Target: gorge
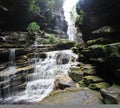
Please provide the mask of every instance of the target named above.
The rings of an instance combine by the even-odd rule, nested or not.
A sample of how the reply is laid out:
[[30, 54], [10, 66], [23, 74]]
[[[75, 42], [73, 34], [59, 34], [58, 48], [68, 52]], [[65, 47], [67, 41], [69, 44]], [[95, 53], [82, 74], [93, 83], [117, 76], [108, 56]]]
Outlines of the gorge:
[[120, 62], [119, 31], [120, 24], [119, 17], [120, 1], [106, 0], [103, 1], [99, 0], [22, 0], [24, 1], [16, 0], [1, 0], [0, 3], [0, 104], [24, 104], [57, 105], [61, 105], [80, 104], [84, 105], [91, 104], [120, 104], [120, 71], [119, 66]]

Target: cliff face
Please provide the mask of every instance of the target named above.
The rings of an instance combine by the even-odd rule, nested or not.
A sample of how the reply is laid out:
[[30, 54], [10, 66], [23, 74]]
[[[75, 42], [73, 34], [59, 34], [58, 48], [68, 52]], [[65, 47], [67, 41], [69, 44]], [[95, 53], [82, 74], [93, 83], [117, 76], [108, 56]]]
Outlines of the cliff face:
[[[64, 16], [62, 7], [63, 1], [64, 0], [54, 0], [50, 1], [36, 0], [16, 0], [1, 0], [0, 3], [0, 29], [8, 31], [8, 30], [13, 31], [25, 31], [27, 26], [30, 22], [34, 21], [38, 22], [41, 28], [47, 31], [51, 31], [51, 29], [55, 28], [57, 20], [60, 20], [60, 22], [62, 25], [63, 26], [57, 25], [57, 26], [60, 30], [65, 31], [66, 31], [66, 23], [63, 18]], [[57, 17], [61, 17], [63, 19], [61, 19]], [[33, 11], [35, 12], [31, 12], [31, 10]], [[40, 8], [40, 13], [39, 11]]]
[[77, 20], [76, 24], [79, 28], [81, 31], [83, 35], [83, 39], [86, 45], [81, 48], [81, 46], [78, 46], [79, 60], [80, 61], [94, 65], [96, 69], [96, 74], [102, 77], [106, 80], [111, 83], [116, 83], [120, 84], [119, 82], [120, 76], [120, 36], [119, 38], [120, 30], [120, 13], [117, 11], [120, 10], [120, 1], [118, 0], [112, 1], [114, 0], [103, 0], [105, 1], [99, 0], [80, 0], [77, 5], [77, 12], [80, 16], [80, 18], [81, 19]]

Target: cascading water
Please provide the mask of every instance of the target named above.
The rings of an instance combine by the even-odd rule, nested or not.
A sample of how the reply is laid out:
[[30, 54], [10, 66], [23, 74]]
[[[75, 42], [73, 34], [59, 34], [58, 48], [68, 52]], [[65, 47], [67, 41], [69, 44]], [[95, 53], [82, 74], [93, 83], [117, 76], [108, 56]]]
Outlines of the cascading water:
[[6, 90], [6, 94], [3, 94], [3, 99], [4, 97], [4, 96], [9, 97], [10, 96], [12, 92], [11, 92], [10, 88], [11, 74], [14, 78], [14, 76], [17, 70], [16, 69], [15, 56], [15, 49], [10, 49], [9, 52], [9, 61], [8, 68], [7, 68], [1, 72], [3, 77], [3, 81], [0, 83], [5, 83], [6, 82], [7, 89]]
[[71, 12], [73, 8], [76, 4], [78, 1], [79, 0], [65, 0], [63, 7], [65, 19], [68, 25], [67, 36], [68, 34], [69, 40], [73, 41], [74, 39], [75, 41], [75, 36], [77, 32], [75, 25], [75, 23], [71, 14]]
[[77, 59], [78, 56], [75, 54], [70, 50], [62, 50], [64, 51], [60, 51], [46, 52], [47, 58], [45, 60], [41, 59], [35, 63], [35, 70], [32, 76], [33, 77], [29, 79], [26, 89], [24, 92], [20, 93], [13, 97], [11, 97], [5, 100], [10, 102], [12, 100], [11, 104], [12, 103], [20, 103], [18, 102], [22, 101], [30, 103], [35, 103], [40, 101], [47, 96], [53, 91], [54, 87], [54, 79], [56, 75], [59, 75], [64, 74], [64, 75], [68, 74], [68, 72], [70, 68], [72, 65], [76, 65], [77, 62], [73, 61], [72, 60], [73, 57]]
[[[42, 100], [44, 98], [49, 95], [52, 90], [53, 92], [54, 86], [54, 79], [56, 75], [61, 74], [67, 74], [67, 73], [70, 68], [72, 64], [72, 63], [71, 59], [73, 55], [76, 59], [78, 57], [70, 51], [66, 50], [68, 51], [61, 51], [63, 52], [58, 51], [54, 52], [47, 52], [46, 55], [47, 53], [47, 57], [43, 62], [40, 58], [39, 62], [36, 62], [35, 67], [35, 73], [33, 75], [32, 81], [28, 83], [25, 93], [25, 95], [26, 95], [28, 99], [26, 100], [32, 101], [30, 102], [36, 101], [34, 102]], [[62, 61], [63, 59], [60, 58], [66, 58], [68, 62], [69, 63], [63, 64]]]
[[12, 73], [12, 75], [15, 75], [16, 71], [17, 71], [16, 68], [15, 55], [15, 49], [10, 49], [9, 60], [10, 61], [8, 69], [9, 69], [9, 73]]

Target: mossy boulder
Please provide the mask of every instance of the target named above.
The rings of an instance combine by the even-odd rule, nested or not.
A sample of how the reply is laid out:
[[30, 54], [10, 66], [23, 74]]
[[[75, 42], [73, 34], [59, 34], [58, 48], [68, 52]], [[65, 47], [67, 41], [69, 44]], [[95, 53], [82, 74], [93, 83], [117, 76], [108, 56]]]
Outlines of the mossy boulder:
[[81, 55], [82, 54], [87, 58], [94, 58], [105, 57], [104, 53], [104, 49], [105, 45], [93, 45], [91, 46], [87, 47], [89, 48], [85, 48], [81, 51]]
[[75, 67], [71, 68], [71, 71], [69, 73], [70, 78], [71, 77], [73, 81], [78, 82], [82, 80], [83, 78], [83, 73], [80, 68], [81, 67]]
[[84, 79], [85, 83], [89, 85], [89, 84], [93, 83], [97, 83], [104, 82], [104, 79], [101, 78], [97, 76], [86, 76], [82, 79]]

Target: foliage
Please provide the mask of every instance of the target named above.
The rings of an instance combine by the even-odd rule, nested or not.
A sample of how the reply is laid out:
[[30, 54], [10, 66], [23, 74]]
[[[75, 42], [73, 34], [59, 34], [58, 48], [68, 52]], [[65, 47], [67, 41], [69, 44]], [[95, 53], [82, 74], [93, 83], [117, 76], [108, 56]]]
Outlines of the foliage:
[[83, 23], [84, 15], [84, 11], [82, 10], [80, 10], [80, 14], [81, 15], [77, 16], [76, 20], [76, 24], [79, 25], [81, 25]]
[[72, 9], [72, 13], [74, 21], [76, 21], [76, 20], [78, 17], [79, 16], [76, 11], [76, 7], [75, 5]]
[[32, 34], [36, 34], [39, 33], [40, 29], [40, 27], [36, 22], [32, 22], [28, 25], [27, 30], [30, 35]]
[[56, 44], [60, 41], [59, 40], [56, 36], [55, 34], [49, 34], [51, 35], [47, 36], [47, 40], [46, 38], [43, 43], [46, 44]]
[[30, 43], [34, 42], [37, 35], [40, 31], [40, 27], [36, 22], [32, 22], [28, 25], [27, 29], [28, 33], [28, 39]]
[[33, 13], [33, 14], [40, 15], [41, 9], [40, 11], [40, 7], [37, 5], [37, 0], [30, 0], [29, 9], [29, 11]]

